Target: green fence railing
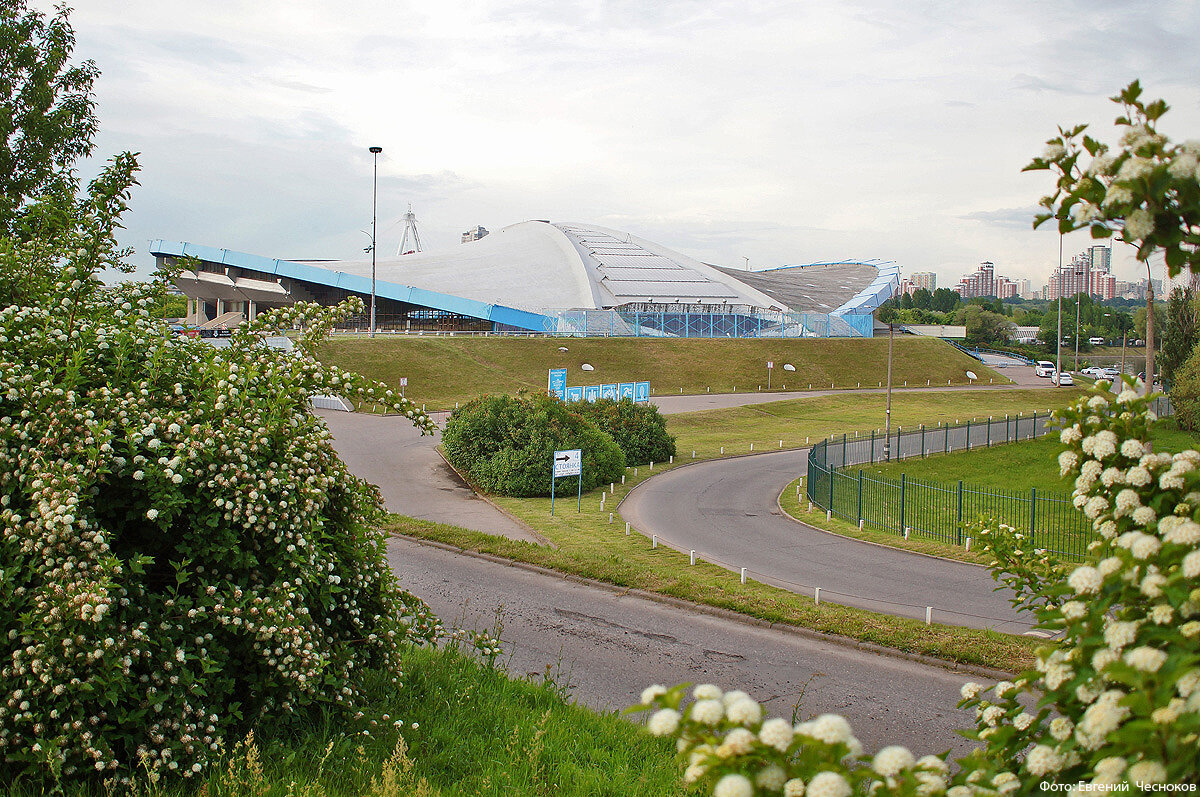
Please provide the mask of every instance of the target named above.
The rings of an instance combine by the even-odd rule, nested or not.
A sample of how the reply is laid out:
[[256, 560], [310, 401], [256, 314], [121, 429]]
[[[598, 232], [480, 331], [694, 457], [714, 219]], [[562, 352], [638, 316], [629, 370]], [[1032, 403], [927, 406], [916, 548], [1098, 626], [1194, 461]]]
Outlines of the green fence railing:
[[[982, 518], [994, 517], [1029, 535], [1030, 545], [1072, 559], [1082, 558], [1092, 537], [1091, 523], [1074, 507], [1070, 492], [1032, 489], [1021, 491], [957, 482], [943, 482], [910, 478], [904, 473], [897, 479], [868, 474], [856, 466], [885, 460], [883, 438], [877, 435], [851, 438], [844, 434], [818, 443], [810, 449], [806, 482], [807, 498], [816, 506], [856, 525], [959, 545], [965, 544], [967, 525]], [[1020, 416], [895, 433], [887, 438], [888, 455], [895, 460], [1031, 439], [1053, 431], [1049, 414]], [[1160, 398], [1154, 403], [1154, 410], [1161, 418], [1173, 412], [1168, 398]]]

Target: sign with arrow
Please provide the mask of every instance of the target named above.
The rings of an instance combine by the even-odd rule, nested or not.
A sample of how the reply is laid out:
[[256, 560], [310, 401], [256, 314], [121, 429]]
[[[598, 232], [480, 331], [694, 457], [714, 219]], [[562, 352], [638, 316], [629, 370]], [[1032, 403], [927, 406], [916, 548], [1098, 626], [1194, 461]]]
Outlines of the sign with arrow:
[[573, 475], [581, 475], [582, 468], [581, 453], [580, 448], [574, 450], [558, 451], [554, 451], [553, 471], [554, 478]]

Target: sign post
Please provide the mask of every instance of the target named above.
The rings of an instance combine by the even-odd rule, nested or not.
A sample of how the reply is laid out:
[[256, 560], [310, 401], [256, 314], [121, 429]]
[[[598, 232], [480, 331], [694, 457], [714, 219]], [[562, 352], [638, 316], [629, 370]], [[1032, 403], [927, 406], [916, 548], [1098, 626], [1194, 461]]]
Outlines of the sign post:
[[774, 365], [774, 361], [767, 361], [768, 377], [768, 390], [772, 389], [771, 388], [771, 381]]
[[574, 475], [578, 476], [577, 497], [577, 512], [581, 512], [582, 458], [580, 449], [555, 451], [553, 455], [552, 474], [551, 515], [554, 515], [555, 487], [555, 481], [558, 477]]
[[401, 377], [400, 380], [401, 396], [404, 397], [404, 388], [408, 385], [408, 381], [407, 377]]

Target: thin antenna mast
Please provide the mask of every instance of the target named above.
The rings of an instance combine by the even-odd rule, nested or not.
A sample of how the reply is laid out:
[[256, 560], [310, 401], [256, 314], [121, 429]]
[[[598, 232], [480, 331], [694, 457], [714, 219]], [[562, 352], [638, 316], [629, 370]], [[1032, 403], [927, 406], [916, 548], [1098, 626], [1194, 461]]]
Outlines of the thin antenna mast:
[[410, 203], [408, 207], [408, 210], [404, 216], [405, 226], [402, 240], [397, 251], [397, 255], [403, 255], [423, 251], [417, 227], [416, 218]]

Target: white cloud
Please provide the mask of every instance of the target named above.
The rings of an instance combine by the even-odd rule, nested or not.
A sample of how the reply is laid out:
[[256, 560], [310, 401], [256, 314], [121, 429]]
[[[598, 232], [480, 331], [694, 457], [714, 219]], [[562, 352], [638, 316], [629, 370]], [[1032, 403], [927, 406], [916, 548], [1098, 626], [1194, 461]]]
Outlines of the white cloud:
[[1048, 176], [1019, 171], [1058, 125], [1090, 120], [1104, 138], [1117, 109], [1105, 99], [1134, 77], [1175, 106], [1163, 127], [1173, 136], [1194, 137], [1200, 125], [1200, 54], [1187, 39], [1200, 25], [1200, 9], [1190, 2], [964, 3], [890, 0], [794, 2], [406, 2], [334, 3], [327, 0], [243, 0], [200, 4], [168, 0], [91, 0], [73, 13], [80, 53], [100, 65], [101, 152], [139, 150], [144, 170], [128, 219], [128, 241], [145, 255], [145, 239], [162, 236], [280, 256], [349, 257], [360, 251], [370, 212], [371, 143], [385, 147], [380, 163], [381, 251], [411, 201], [428, 247], [454, 246], [459, 232], [480, 223], [492, 228], [530, 218], [595, 222], [628, 229], [708, 261], [739, 267], [745, 255], [758, 267], [842, 257], [892, 258], [906, 271], [935, 270], [947, 282], [991, 259], [1002, 274], [1042, 281], [1057, 258], [1057, 236], [1021, 225], [1021, 214], [1049, 189]]

